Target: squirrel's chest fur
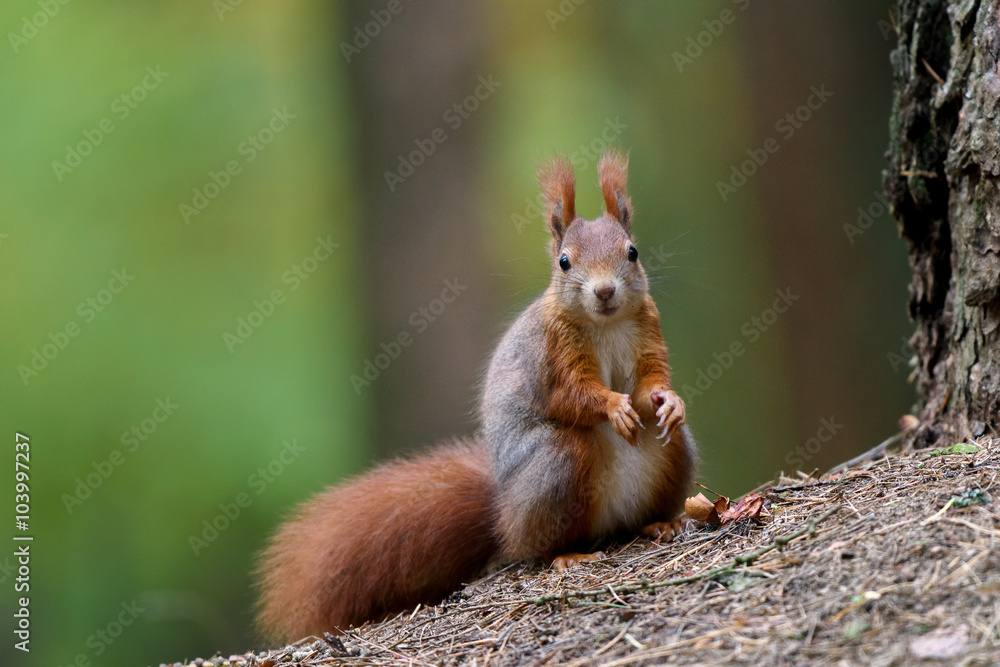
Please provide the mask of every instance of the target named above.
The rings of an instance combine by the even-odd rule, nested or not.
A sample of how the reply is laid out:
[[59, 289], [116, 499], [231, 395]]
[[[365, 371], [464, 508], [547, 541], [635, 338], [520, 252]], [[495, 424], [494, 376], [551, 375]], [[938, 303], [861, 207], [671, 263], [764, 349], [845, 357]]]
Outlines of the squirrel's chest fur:
[[[591, 534], [596, 538], [636, 524], [650, 511], [666, 452], [661, 442], [655, 439], [656, 430], [654, 423], [645, 423], [637, 446], [633, 446], [615, 432], [610, 422], [603, 422], [595, 428], [596, 443], [599, 450], [598, 467], [594, 472], [600, 490], [592, 517]], [[636, 370], [638, 351], [638, 331], [634, 322], [625, 321], [614, 326], [607, 326], [594, 333], [591, 338], [595, 354], [599, 362], [601, 379], [607, 387], [616, 392], [632, 394], [636, 381]]]
[[622, 393], [629, 393], [635, 383], [638, 336], [636, 324], [630, 320], [595, 329], [590, 337], [593, 348], [600, 365], [600, 376], [603, 383], [611, 390]]

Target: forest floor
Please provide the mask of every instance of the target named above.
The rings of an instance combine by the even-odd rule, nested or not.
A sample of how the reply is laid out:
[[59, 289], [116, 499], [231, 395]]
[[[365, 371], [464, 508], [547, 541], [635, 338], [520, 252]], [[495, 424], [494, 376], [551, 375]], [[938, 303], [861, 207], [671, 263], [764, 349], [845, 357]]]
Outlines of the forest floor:
[[907, 664], [1000, 665], [1000, 505], [996, 497], [1000, 472], [1000, 439], [978, 443], [881, 457], [822, 478], [780, 478], [757, 491], [765, 498], [763, 517], [696, 529], [662, 545], [643, 537], [605, 550], [609, 558], [558, 572], [535, 565], [515, 564], [485, 577], [440, 603], [349, 631], [343, 637], [311, 638], [281, 649], [213, 659], [216, 665], [279, 667], [283, 665], [538, 665], [741, 664], [902, 665]]

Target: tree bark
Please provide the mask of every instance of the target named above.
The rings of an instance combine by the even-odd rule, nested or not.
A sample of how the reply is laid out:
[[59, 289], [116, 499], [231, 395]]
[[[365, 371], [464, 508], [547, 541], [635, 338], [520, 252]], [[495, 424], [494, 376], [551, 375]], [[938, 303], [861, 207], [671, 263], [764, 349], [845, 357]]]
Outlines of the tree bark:
[[911, 358], [921, 421], [928, 426], [918, 434], [918, 444], [931, 444], [943, 439], [957, 439], [1000, 430], [1000, 190], [1000, 133], [997, 126], [1000, 44], [1000, 0], [899, 0], [892, 16], [899, 43], [892, 56], [895, 85], [886, 186], [902, 236], [908, 241], [913, 274], [908, 311], [918, 327], [904, 353]]

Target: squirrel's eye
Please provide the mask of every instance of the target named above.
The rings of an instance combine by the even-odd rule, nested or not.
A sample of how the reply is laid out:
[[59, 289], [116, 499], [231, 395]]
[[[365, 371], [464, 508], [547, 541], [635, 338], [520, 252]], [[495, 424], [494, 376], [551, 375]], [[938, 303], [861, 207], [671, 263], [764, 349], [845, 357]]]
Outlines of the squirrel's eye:
[[628, 260], [631, 262], [636, 262], [638, 258], [638, 250], [634, 246], [630, 246], [628, 252]]
[[570, 261], [567, 255], [563, 254], [560, 258], [559, 263], [560, 268], [564, 271], [568, 271], [571, 267]]

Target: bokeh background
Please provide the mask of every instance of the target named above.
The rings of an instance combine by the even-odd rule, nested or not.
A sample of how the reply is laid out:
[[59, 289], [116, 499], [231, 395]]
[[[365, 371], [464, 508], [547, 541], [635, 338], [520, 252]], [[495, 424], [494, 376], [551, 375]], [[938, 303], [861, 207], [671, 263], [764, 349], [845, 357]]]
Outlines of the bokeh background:
[[[481, 369], [504, 324], [547, 284], [546, 239], [534, 181], [535, 163], [561, 151], [578, 166], [578, 211], [590, 218], [600, 213], [595, 157], [606, 142], [630, 149], [640, 255], [652, 273], [674, 373], [705, 458], [700, 479], [720, 492], [736, 496], [782, 471], [823, 469], [890, 436], [913, 400], [906, 379], [906, 252], [878, 197], [890, 102], [891, 19], [885, 2], [620, 2], [357, 2], [212, 0], [167, 2], [9, 0], [0, 7], [0, 282], [0, 420], [2, 427], [0, 534], [13, 533], [13, 444], [16, 430], [31, 436], [32, 653], [22, 655], [4, 629], [0, 663], [14, 665], [155, 664], [259, 646], [252, 629], [252, 557], [294, 503], [377, 460], [476, 429], [473, 411]], [[8, 628], [15, 603], [12, 547], [0, 550], [0, 616]], [[724, 198], [718, 187], [771, 138], [779, 149]], [[405, 331], [413, 340], [392, 359], [376, 357]], [[770, 312], [779, 290], [797, 297], [785, 313]], [[437, 302], [448, 280], [462, 286], [452, 304]], [[114, 625], [125, 604], [136, 618], [117, 635]], [[814, 87], [827, 99], [803, 112]], [[220, 520], [240, 497], [239, 517]], [[727, 360], [732, 343], [741, 343], [745, 353]], [[873, 215], [858, 228], [859, 206]], [[213, 535], [204, 521], [227, 527]]]

